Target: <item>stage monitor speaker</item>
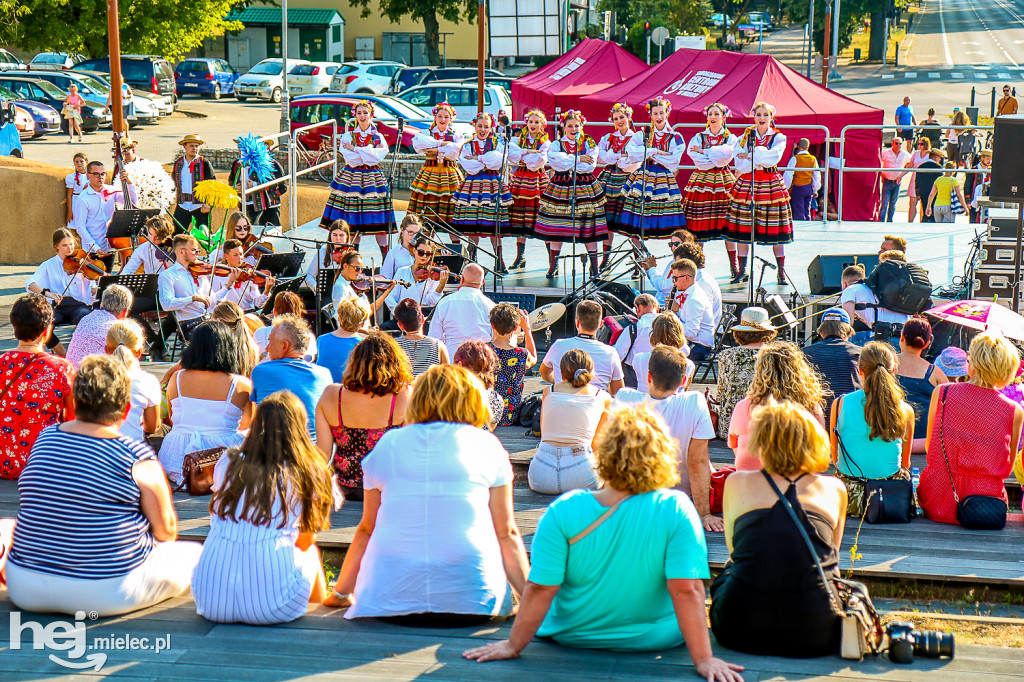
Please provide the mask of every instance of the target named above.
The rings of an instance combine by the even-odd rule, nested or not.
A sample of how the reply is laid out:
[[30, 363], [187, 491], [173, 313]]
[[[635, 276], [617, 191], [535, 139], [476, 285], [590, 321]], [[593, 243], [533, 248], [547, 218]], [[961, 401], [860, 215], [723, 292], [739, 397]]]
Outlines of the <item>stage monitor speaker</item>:
[[791, 329], [796, 327], [798, 323], [797, 319], [783, 298], [777, 294], [767, 295], [764, 301], [765, 307], [769, 313], [771, 322], [778, 330]]
[[869, 274], [878, 263], [878, 254], [854, 254], [852, 255], [820, 255], [815, 257], [808, 266], [808, 278], [811, 295], [826, 295], [835, 293], [841, 290], [842, 274], [843, 270], [850, 265], [859, 264], [864, 266], [865, 274]]
[[1003, 242], [1016, 244], [1018, 231], [1018, 221], [1017, 217], [1010, 218], [1000, 217], [991, 217], [989, 220], [989, 231], [988, 240], [992, 242]]
[[992, 142], [992, 168], [989, 198], [993, 201], [1016, 202], [1024, 199], [1024, 165], [1017, 156], [1024, 147], [1024, 114], [1014, 114], [1012, 115], [999, 115], [994, 120], [994, 132]]

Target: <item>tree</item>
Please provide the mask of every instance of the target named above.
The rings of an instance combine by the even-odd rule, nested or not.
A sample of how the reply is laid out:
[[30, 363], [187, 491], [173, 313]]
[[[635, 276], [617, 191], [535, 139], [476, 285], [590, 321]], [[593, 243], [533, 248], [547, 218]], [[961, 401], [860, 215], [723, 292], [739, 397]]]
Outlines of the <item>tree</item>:
[[[439, 48], [440, 33], [439, 19], [444, 19], [458, 24], [462, 18], [471, 23], [477, 16], [477, 3], [473, 0], [450, 0], [446, 2], [435, 2], [431, 0], [379, 0], [380, 12], [394, 23], [408, 16], [423, 22], [426, 47], [426, 55], [429, 65], [440, 65], [441, 58]], [[371, 16], [370, 0], [348, 0], [353, 7], [362, 7], [361, 17], [365, 18]]]
[[612, 11], [616, 13], [616, 25], [628, 27], [627, 39], [623, 47], [643, 60], [646, 55], [646, 38], [643, 27], [644, 21], [650, 21], [653, 28], [662, 26], [670, 30], [670, 34], [683, 33], [690, 34], [697, 33], [704, 24], [710, 14], [711, 6], [709, 0], [691, 0], [687, 2], [668, 0], [601, 0], [598, 5], [599, 11]]
[[[95, 57], [106, 56], [108, 51], [107, 13], [105, 0], [0, 0], [0, 42], [15, 44], [26, 50], [78, 52]], [[190, 0], [186, 3], [175, 0], [137, 0], [120, 5], [120, 40], [123, 53], [158, 54], [175, 59], [202, 43], [206, 38], [242, 28], [240, 22], [228, 22], [224, 18], [232, 8], [233, 0]], [[11, 21], [7, 20], [14, 12], [21, 12]]]

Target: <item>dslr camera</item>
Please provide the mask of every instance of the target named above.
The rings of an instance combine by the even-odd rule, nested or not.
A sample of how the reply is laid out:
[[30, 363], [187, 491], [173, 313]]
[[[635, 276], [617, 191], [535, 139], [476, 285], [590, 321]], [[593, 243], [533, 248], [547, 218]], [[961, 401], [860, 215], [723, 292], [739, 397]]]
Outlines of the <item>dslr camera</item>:
[[875, 341], [888, 342], [892, 339], [899, 339], [902, 333], [903, 323], [895, 323], [875, 322], [872, 326], [873, 336], [871, 340]]
[[895, 663], [908, 664], [913, 662], [915, 655], [928, 658], [953, 657], [955, 646], [953, 635], [931, 630], [917, 631], [912, 623], [892, 623], [887, 626], [889, 660]]

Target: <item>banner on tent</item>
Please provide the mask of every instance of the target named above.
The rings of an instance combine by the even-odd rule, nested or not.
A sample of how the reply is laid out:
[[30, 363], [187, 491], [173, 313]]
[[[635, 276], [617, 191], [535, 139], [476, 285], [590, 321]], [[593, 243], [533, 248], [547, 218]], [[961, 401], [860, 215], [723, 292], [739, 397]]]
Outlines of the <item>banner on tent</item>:
[[694, 73], [690, 71], [682, 78], [671, 83], [662, 93], [667, 94], [677, 94], [684, 97], [696, 98], [710, 91], [723, 79], [725, 74], [712, 71], [701, 70]]

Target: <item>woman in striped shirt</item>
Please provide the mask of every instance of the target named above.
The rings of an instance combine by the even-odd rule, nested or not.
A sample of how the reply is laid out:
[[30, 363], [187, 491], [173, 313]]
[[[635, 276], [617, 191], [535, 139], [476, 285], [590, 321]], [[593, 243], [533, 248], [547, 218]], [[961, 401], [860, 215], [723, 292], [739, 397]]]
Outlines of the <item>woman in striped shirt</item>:
[[396, 342], [409, 358], [412, 368], [413, 376], [418, 377], [436, 364], [449, 364], [449, 356], [445, 344], [433, 337], [427, 336], [423, 333], [424, 317], [420, 304], [412, 298], [405, 298], [400, 301], [393, 311], [393, 315], [403, 335], [396, 338]]
[[19, 481], [20, 503], [13, 543], [5, 569], [10, 599], [20, 610], [63, 613], [94, 612], [103, 617], [131, 612], [188, 592], [192, 572], [200, 557], [201, 544], [176, 541], [176, 518], [166, 477], [150, 447], [121, 435], [119, 429], [130, 408], [130, 379], [123, 365], [107, 355], [88, 356], [80, 366], [73, 388], [76, 410], [75, 420], [45, 429], [36, 441]]
[[215, 465], [210, 530], [193, 577], [192, 591], [198, 615], [216, 622], [262, 624], [287, 622], [305, 615], [309, 603], [320, 603], [326, 596], [326, 582], [319, 553], [314, 543], [318, 532], [328, 528], [332, 501], [331, 479], [328, 465], [308, 437], [306, 408], [294, 394], [280, 390], [262, 400], [243, 446], [232, 449]]

